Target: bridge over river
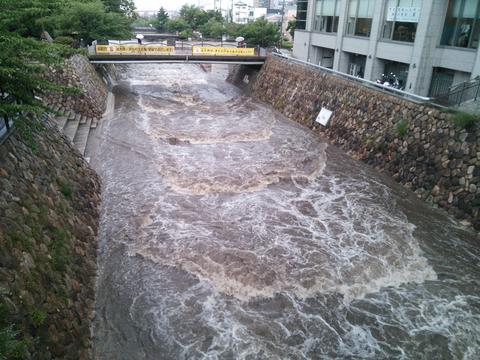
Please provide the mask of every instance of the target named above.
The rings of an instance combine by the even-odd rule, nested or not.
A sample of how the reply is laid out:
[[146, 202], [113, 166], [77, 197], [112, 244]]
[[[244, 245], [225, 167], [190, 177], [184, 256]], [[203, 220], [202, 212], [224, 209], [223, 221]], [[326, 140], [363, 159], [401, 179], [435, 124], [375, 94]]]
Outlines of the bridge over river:
[[110, 116], [102, 121], [86, 151], [103, 181], [103, 203], [99, 241], [99, 267], [94, 334], [95, 359], [445, 359], [480, 359], [480, 251], [473, 232], [459, 227], [452, 219], [417, 199], [415, 195], [369, 167], [354, 160], [307, 129], [288, 119], [225, 82], [226, 66], [214, 65], [209, 73], [192, 64], [134, 64], [124, 70], [114, 91], [116, 104]]
[[89, 48], [89, 58], [91, 63], [186, 63], [225, 64], [262, 65], [266, 58], [266, 50], [259, 47], [244, 47], [238, 48], [236, 44], [219, 42], [191, 42], [179, 40], [175, 40], [172, 45], [166, 45], [170, 42], [166, 40], [164, 42], [156, 43], [151, 42], [143, 44], [133, 43], [130, 41], [125, 41], [107, 45], [94, 45]]

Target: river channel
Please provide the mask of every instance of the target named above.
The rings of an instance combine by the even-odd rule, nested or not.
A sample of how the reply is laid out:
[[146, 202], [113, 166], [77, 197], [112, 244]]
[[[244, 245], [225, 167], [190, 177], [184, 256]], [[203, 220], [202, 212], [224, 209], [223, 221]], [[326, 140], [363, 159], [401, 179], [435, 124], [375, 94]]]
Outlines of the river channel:
[[116, 88], [114, 113], [102, 122], [88, 148], [91, 163], [103, 179], [103, 203], [99, 241], [99, 266], [94, 334], [95, 359], [480, 359], [480, 248], [476, 235], [441, 212], [418, 200], [413, 194], [371, 168], [351, 158], [310, 131], [225, 82], [226, 67], [214, 66], [210, 73], [195, 65], [144, 64], [125, 67]]

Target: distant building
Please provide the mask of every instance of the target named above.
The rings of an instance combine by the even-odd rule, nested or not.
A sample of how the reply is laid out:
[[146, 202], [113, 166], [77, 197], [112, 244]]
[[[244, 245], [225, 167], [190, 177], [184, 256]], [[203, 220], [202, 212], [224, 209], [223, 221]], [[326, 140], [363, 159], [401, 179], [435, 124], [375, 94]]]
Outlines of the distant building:
[[346, 73], [372, 80], [380, 78], [383, 73], [394, 73], [404, 84], [406, 91], [425, 96], [434, 96], [444, 91], [449, 87], [480, 75], [480, 55], [479, 51], [480, 31], [480, 1], [475, 0], [297, 0], [297, 28], [294, 41], [294, 56], [301, 59]]
[[269, 6], [270, 0], [254, 0], [253, 5], [254, 7], [259, 8], [269, 8]]
[[136, 12], [139, 17], [144, 18], [150, 18], [156, 16], [158, 12], [158, 10], [141, 10], [143, 11], [137, 10]]
[[253, 6], [253, 0], [246, 0], [244, 1], [240, 0], [233, 3], [233, 22], [241, 24], [244, 24], [255, 21], [255, 19], [266, 16], [267, 12], [267, 8], [258, 8]]

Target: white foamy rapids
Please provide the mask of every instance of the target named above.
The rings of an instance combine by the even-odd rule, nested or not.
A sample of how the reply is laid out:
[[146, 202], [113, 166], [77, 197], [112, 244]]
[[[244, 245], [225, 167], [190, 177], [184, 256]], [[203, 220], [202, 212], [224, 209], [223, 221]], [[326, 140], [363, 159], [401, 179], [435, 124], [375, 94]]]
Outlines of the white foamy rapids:
[[273, 127], [275, 123], [275, 117], [272, 111], [267, 111], [252, 103], [250, 99], [242, 97], [214, 106], [205, 105], [198, 97], [190, 96], [180, 96], [180, 102], [177, 95], [175, 97], [179, 104], [163, 104], [163, 101], [144, 95], [139, 98], [139, 105], [142, 110], [137, 120], [139, 127], [154, 139], [161, 139], [180, 142], [187, 142], [193, 144], [207, 144], [241, 142], [261, 141], [266, 140], [271, 136]]
[[[319, 293], [341, 293], [347, 302], [383, 288], [411, 282], [420, 283], [427, 279], [435, 279], [436, 275], [423, 256], [413, 235], [414, 228], [397, 207], [387, 188], [360, 174], [342, 179], [323, 174], [326, 162], [325, 143], [301, 126], [284, 120], [278, 121], [278, 114], [250, 99], [225, 92], [223, 86], [210, 82], [204, 83], [205, 73], [192, 75], [193, 67], [187, 67], [181, 74], [172, 66], [172, 74], [164, 76], [160, 87], [149, 88], [136, 70], [129, 82], [138, 95], [137, 105], [141, 112], [135, 123], [148, 137], [151, 144], [151, 162], [162, 178], [157, 201], [141, 224], [136, 240], [129, 248], [129, 255], [140, 255], [162, 265], [178, 267], [211, 284], [217, 291], [245, 300], [257, 297], [272, 297], [275, 293], [288, 292], [300, 298], [307, 298]], [[212, 93], [213, 101], [204, 93]]]
[[[416, 289], [408, 288], [385, 292], [351, 305], [350, 309], [351, 313], [364, 315], [369, 313], [373, 318], [368, 325], [357, 323], [355, 316], [347, 325], [348, 330], [343, 337], [343, 341], [339, 349], [340, 354], [346, 357], [354, 355], [370, 358], [379, 356], [384, 358], [393, 357], [392, 354], [398, 353], [398, 358], [408, 358], [416, 354], [423, 354], [425, 358], [436, 358], [440, 350], [445, 358], [472, 360], [478, 358], [480, 347], [480, 340], [477, 336], [480, 332], [480, 316], [471, 310], [480, 306], [479, 296], [459, 295], [440, 296], [437, 292], [432, 292], [427, 285]], [[405, 340], [411, 344], [404, 350], [397, 345]], [[453, 290], [446, 286], [444, 290], [448, 293]], [[395, 339], [390, 338], [395, 335]]]
[[210, 283], [220, 292], [245, 300], [260, 296], [270, 297], [279, 292], [287, 291], [301, 298], [307, 298], [319, 293], [342, 293], [346, 302], [385, 287], [436, 279], [436, 275], [423, 256], [412, 233], [414, 229], [399, 212], [385, 210], [379, 201], [374, 199], [382, 189], [372, 188], [366, 182], [339, 182], [321, 175], [315, 182], [306, 181], [292, 190], [287, 183], [260, 192], [225, 195], [213, 194], [184, 201], [182, 205], [164, 211], [165, 203], [179, 202], [179, 196], [162, 198], [156, 208], [150, 213], [151, 223], [143, 228], [140, 238], [129, 250], [131, 255], [139, 254], [159, 264], [179, 267]]
[[479, 249], [437, 212], [421, 204], [360, 163], [353, 161], [306, 129], [251, 99], [246, 99], [231, 86], [191, 65], [145, 65], [132, 67], [116, 89], [115, 116], [106, 119], [94, 138], [98, 136], [100, 145], [91, 161], [103, 179], [101, 228], [99, 232], [99, 272], [96, 304], [95, 351], [98, 358], [109, 357], [117, 359], [162, 358], [255, 359], [293, 359], [368, 358], [383, 359], [446, 358], [471, 360], [480, 358], [480, 307], [478, 271]]

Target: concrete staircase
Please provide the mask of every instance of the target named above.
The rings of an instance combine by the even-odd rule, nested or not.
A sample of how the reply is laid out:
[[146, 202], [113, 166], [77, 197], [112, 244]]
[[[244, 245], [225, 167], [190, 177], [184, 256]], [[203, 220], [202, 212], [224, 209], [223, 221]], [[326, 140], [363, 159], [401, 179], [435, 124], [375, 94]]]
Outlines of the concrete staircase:
[[54, 111], [53, 118], [59, 130], [64, 133], [66, 137], [70, 140], [76, 149], [83, 155], [85, 155], [85, 151], [91, 130], [96, 128], [98, 123], [98, 119], [86, 117], [57, 105], [49, 105], [52, 110]]

